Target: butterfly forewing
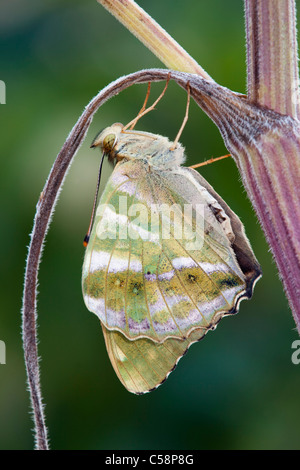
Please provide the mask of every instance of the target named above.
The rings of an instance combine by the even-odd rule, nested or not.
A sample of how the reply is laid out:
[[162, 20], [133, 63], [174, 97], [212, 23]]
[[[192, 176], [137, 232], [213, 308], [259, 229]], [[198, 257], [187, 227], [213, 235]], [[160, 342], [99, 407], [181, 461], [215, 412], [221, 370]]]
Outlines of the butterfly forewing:
[[[208, 205], [200, 193], [193, 197], [192, 212], [184, 219], [184, 206], [191, 202], [171, 189], [170, 181], [176, 176], [169, 171], [168, 179], [169, 183], [165, 183], [166, 172], [162, 172], [162, 176], [153, 169], [149, 172], [146, 165], [141, 160], [125, 163], [116, 170], [108, 186], [109, 198], [106, 191], [103, 196], [104, 206], [100, 200], [101, 211], [98, 209], [87, 252], [84, 271], [88, 275], [84, 280], [86, 299], [88, 307], [97, 314], [106, 328], [119, 330], [130, 339], [146, 337], [155, 341], [161, 341], [171, 337], [184, 339], [197, 327], [210, 328], [214, 323], [214, 316], [221, 312], [226, 313], [233, 309], [235, 297], [245, 288], [245, 281], [239, 269], [229, 242], [219, 223], [212, 214], [209, 234], [198, 232], [200, 249], [191, 248], [191, 238], [185, 238], [186, 224], [194, 234], [197, 229], [195, 221], [197, 207], [204, 207]], [[157, 209], [157, 218], [151, 226], [151, 209], [155, 204]], [[134, 204], [138, 206], [139, 211], [131, 211]], [[128, 214], [122, 213], [122, 202]], [[165, 205], [164, 210], [159, 210], [159, 205]], [[232, 264], [238, 274], [231, 269]], [[135, 215], [139, 215], [137, 224]], [[110, 223], [115, 219], [116, 225]], [[186, 177], [182, 173], [181, 180]]]

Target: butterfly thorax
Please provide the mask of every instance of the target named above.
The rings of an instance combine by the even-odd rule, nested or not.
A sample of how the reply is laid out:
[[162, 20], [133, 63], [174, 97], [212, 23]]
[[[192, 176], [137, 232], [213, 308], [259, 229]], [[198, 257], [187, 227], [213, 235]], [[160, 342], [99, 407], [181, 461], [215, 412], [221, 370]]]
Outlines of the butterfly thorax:
[[116, 123], [111, 126], [104, 129], [93, 141], [92, 147], [99, 146], [108, 156], [109, 160], [116, 162], [134, 160], [142, 160], [152, 166], [160, 168], [169, 169], [180, 166], [185, 160], [184, 149], [179, 142], [173, 149], [173, 144], [168, 138], [150, 133], [141, 131], [127, 130], [123, 131], [124, 126], [120, 123]]

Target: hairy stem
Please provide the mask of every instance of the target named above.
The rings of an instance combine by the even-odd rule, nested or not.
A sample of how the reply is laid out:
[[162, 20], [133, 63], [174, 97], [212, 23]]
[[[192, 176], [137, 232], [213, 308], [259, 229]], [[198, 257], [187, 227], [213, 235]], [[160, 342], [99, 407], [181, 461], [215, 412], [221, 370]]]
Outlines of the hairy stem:
[[[273, 138], [252, 149], [245, 157], [245, 172], [247, 176], [244, 182], [271, 247], [299, 331], [300, 333], [300, 287], [299, 270], [300, 249], [299, 245], [300, 233], [300, 217], [299, 213], [300, 201], [300, 170], [299, 135], [277, 135], [273, 131]], [[248, 100], [266, 107], [299, 120], [300, 112], [298, 59], [296, 33], [296, 9], [294, 0], [245, 0], [247, 50]]]
[[298, 120], [255, 105], [236, 95], [226, 92], [221, 87], [219, 92], [214, 88], [214, 93], [205, 98], [202, 92], [192, 96], [214, 121], [220, 130], [226, 146], [236, 161], [245, 187], [258, 216], [260, 222], [273, 253], [291, 307], [295, 322], [300, 334], [300, 182], [300, 124]]
[[299, 114], [298, 81], [298, 65], [296, 31], [296, 16], [294, 0], [245, 0], [245, 11], [247, 46], [248, 98], [254, 102], [268, 107], [282, 114], [286, 114], [296, 118]]

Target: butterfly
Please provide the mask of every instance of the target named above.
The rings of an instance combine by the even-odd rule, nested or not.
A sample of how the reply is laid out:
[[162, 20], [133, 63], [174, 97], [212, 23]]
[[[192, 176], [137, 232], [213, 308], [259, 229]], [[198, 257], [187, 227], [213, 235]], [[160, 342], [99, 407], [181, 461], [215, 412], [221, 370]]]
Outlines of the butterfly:
[[114, 170], [100, 198], [87, 244], [83, 265], [82, 286], [84, 301], [88, 310], [96, 314], [100, 320], [109, 357], [117, 375], [127, 390], [136, 394], [142, 394], [153, 390], [163, 383], [192, 344], [203, 338], [209, 330], [213, 330], [224, 316], [237, 313], [241, 299], [251, 298], [254, 285], [261, 275], [261, 270], [245, 234], [243, 225], [237, 216], [198, 172], [193, 169], [182, 166], [185, 160], [184, 148], [178, 141], [175, 145], [166, 138], [155, 134], [133, 130], [124, 130], [123, 124], [117, 123], [101, 131], [91, 146], [100, 148], [110, 161], [115, 163]]

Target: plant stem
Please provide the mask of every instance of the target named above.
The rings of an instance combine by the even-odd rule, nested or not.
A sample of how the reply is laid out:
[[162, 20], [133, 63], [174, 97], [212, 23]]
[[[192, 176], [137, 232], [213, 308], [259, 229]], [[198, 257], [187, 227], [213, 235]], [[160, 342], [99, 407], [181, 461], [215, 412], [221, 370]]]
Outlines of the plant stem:
[[191, 73], [195, 73], [208, 80], [213, 80], [198, 63], [148, 14], [132, 0], [96, 0], [100, 3], [112, 14], [130, 31], [148, 48], [170, 69]]
[[216, 87], [206, 98], [201, 87], [201, 91], [192, 95], [205, 112], [210, 116], [219, 128], [226, 146], [237, 163], [245, 188], [254, 207], [273, 253], [291, 307], [295, 322], [300, 334], [300, 181], [300, 125], [298, 120], [255, 105], [232, 93], [220, 87], [219, 92]]
[[248, 97], [250, 101], [270, 108], [282, 114], [286, 114], [296, 118], [299, 114], [298, 79], [298, 65], [296, 31], [296, 16], [294, 0], [245, 0], [245, 8], [247, 51]]
[[[245, 187], [249, 186], [248, 191], [274, 255], [275, 260], [292, 309], [295, 321], [300, 332], [300, 226], [300, 150], [300, 140], [294, 135], [279, 135], [274, 132], [268, 143], [260, 143], [259, 147], [254, 146], [245, 158]], [[259, 105], [264, 106], [299, 120], [300, 114], [298, 57], [297, 52], [295, 0], [245, 0], [247, 51], [248, 94], [249, 100]]]

